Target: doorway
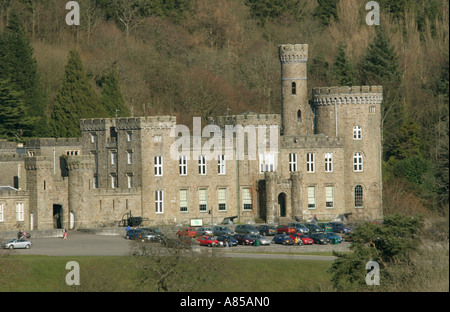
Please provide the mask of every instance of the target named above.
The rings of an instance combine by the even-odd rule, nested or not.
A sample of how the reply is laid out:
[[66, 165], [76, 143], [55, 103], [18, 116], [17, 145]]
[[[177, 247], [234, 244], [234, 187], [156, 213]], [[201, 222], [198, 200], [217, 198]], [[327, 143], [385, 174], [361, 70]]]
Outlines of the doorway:
[[278, 196], [278, 202], [280, 209], [280, 216], [282, 217], [286, 217], [286, 194], [284, 193], [280, 193]]
[[62, 205], [56, 204], [54, 204], [53, 207], [53, 225], [54, 229], [62, 229], [62, 222], [63, 212]]

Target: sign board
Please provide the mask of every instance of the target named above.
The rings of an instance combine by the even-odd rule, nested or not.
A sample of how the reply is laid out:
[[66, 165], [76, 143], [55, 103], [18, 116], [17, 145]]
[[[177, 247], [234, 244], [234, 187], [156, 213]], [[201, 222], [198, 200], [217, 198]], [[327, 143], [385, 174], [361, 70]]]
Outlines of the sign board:
[[191, 219], [190, 222], [190, 226], [203, 226], [203, 219]]

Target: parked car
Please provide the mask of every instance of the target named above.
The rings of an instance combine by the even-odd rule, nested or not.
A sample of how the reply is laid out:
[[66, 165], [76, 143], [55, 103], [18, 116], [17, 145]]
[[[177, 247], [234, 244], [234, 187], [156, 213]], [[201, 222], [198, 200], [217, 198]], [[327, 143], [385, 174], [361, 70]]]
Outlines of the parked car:
[[329, 243], [329, 239], [326, 237], [324, 233], [316, 233], [308, 235], [312, 240], [313, 238], [314, 244], [327, 244]]
[[143, 231], [141, 230], [143, 229], [131, 229], [127, 231], [126, 234], [125, 238], [127, 239], [136, 240], [134, 239], [138, 239], [142, 238], [140, 236]]
[[331, 227], [332, 225], [333, 231], [333, 232], [340, 233], [344, 233], [346, 234], [352, 232], [352, 228], [341, 222], [330, 222]]
[[291, 226], [285, 225], [278, 225], [277, 228], [277, 233], [280, 234], [292, 234], [297, 232], [295, 228]]
[[299, 233], [295, 233], [288, 236], [290, 237], [290, 238], [294, 240], [294, 244], [299, 245], [303, 245], [303, 239], [302, 241], [301, 237]]
[[324, 229], [317, 225], [312, 223], [308, 223], [304, 225], [309, 229], [309, 234], [322, 233], [324, 232]]
[[324, 232], [333, 232], [333, 228], [330, 223], [320, 222], [322, 223], [318, 223], [318, 227], [319, 225], [323, 230], [324, 228]]
[[196, 235], [197, 237], [202, 236], [212, 236], [213, 234], [214, 233], [212, 228], [208, 227], [202, 227], [196, 230]]
[[245, 225], [237, 225], [235, 229], [235, 233], [238, 234], [259, 234], [259, 232], [254, 226], [247, 224], [243, 224]]
[[253, 245], [254, 243], [254, 239], [249, 236], [250, 235], [242, 234], [236, 234], [232, 236], [237, 240], [237, 241], [239, 245]]
[[250, 237], [256, 241], [257, 240], [261, 241], [260, 242], [260, 245], [269, 245], [271, 244], [271, 240], [267, 238], [260, 234], [251, 234]]
[[313, 239], [311, 239], [307, 234], [303, 234], [301, 233], [299, 234], [301, 239], [302, 239], [304, 245], [313, 245], [314, 243]]
[[274, 236], [273, 241], [274, 243], [279, 244], [288, 245], [292, 245], [294, 244], [294, 240], [287, 235], [283, 234], [278, 234]]
[[277, 234], [277, 231], [275, 226], [267, 225], [261, 225], [256, 227], [260, 234], [264, 236], [268, 235], [269, 236], [273, 236]]
[[210, 246], [208, 247], [217, 246], [219, 245], [219, 241], [210, 236], [204, 235], [197, 239], [197, 241], [201, 244], [199, 245], [205, 246]]
[[231, 235], [219, 235], [217, 238], [218, 241], [224, 243], [226, 239], [227, 241], [228, 239], [228, 243], [231, 243], [231, 246], [236, 246], [238, 245], [238, 241]]
[[139, 228], [136, 230], [141, 230], [141, 233], [138, 238], [141, 239], [148, 241], [155, 241], [160, 242], [166, 237], [159, 229], [155, 227], [150, 227], [152, 228]]
[[233, 233], [230, 229], [229, 227], [225, 226], [214, 226], [213, 229], [213, 234], [214, 236], [223, 235], [229, 235]]
[[196, 237], [196, 229], [191, 227], [186, 227], [188, 228], [184, 228], [177, 231], [176, 234], [179, 237], [185, 236], [192, 237]]
[[2, 243], [1, 247], [5, 249], [9, 248], [10, 249], [28, 249], [32, 247], [32, 242], [27, 239], [24, 238], [18, 239], [15, 238], [3, 243]]
[[341, 243], [343, 241], [342, 237], [341, 237], [337, 234], [333, 232], [326, 232], [325, 235], [330, 241], [330, 243], [335, 244]]
[[296, 229], [297, 233], [305, 233], [305, 234], [309, 233], [309, 229], [303, 224], [301, 223], [288, 223], [288, 226], [294, 227]]

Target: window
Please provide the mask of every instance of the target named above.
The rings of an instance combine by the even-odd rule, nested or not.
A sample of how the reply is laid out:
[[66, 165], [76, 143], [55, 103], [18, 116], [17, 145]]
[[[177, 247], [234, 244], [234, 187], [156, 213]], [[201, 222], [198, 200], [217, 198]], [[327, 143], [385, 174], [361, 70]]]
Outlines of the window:
[[132, 142], [132, 132], [127, 132], [126, 134], [127, 138], [127, 142]]
[[334, 208], [334, 187], [332, 186], [326, 186], [325, 190], [326, 192], [326, 208]]
[[110, 177], [111, 183], [111, 188], [117, 188], [118, 186], [117, 176], [114, 174], [113, 173]]
[[315, 209], [316, 207], [315, 189], [315, 186], [309, 186], [308, 189], [308, 209]]
[[163, 157], [161, 156], [155, 156], [154, 158], [155, 166], [154, 164], [155, 170], [155, 176], [163, 176]]
[[179, 194], [180, 198], [180, 212], [188, 212], [188, 191], [186, 190], [180, 190]]
[[127, 164], [132, 164], [133, 162], [133, 152], [131, 151], [127, 151]]
[[127, 174], [128, 189], [129, 188], [133, 188], [133, 174]]
[[154, 143], [161, 143], [162, 141], [162, 136], [160, 135], [155, 135], [153, 138]]
[[66, 153], [67, 156], [72, 156], [76, 155], [75, 156], [79, 155], [79, 150], [67, 150]]
[[179, 158], [179, 174], [182, 175], [187, 175], [187, 156], [183, 155], [182, 154]]
[[289, 156], [289, 172], [293, 172], [297, 171], [297, 154], [293, 153], [290, 153]]
[[356, 140], [361, 140], [362, 138], [362, 128], [359, 126], [355, 126], [353, 129], [353, 139]]
[[333, 153], [325, 153], [325, 172], [333, 172]]
[[355, 208], [363, 208], [364, 199], [363, 196], [363, 187], [360, 185], [356, 185], [354, 189], [354, 202]]
[[250, 190], [249, 188], [243, 188], [242, 193], [243, 209], [244, 211], [248, 211], [252, 210], [252, 200]]
[[98, 176], [96, 173], [94, 176], [93, 184], [93, 188], [96, 189], [98, 188]]
[[376, 112], [376, 107], [374, 106], [370, 106], [369, 109], [369, 113], [371, 114], [375, 114]]
[[115, 151], [111, 151], [111, 164], [113, 165], [117, 164], [117, 152]]
[[363, 158], [362, 153], [358, 152], [354, 154], [353, 159], [353, 168], [354, 172], [359, 172], [363, 171]]
[[97, 134], [93, 133], [91, 133], [91, 143], [96, 143], [97, 141]]
[[299, 122], [303, 121], [302, 120], [301, 110], [298, 110], [297, 113], [297, 121]]
[[202, 212], [206, 212], [207, 210], [207, 190], [205, 189], [200, 189], [199, 192], [199, 211]]
[[202, 175], [206, 175], [206, 157], [204, 155], [200, 155], [199, 158], [198, 164], [199, 168], [199, 174]]
[[296, 83], [294, 82], [293, 81], [291, 87], [292, 95], [296, 95]]
[[226, 190], [225, 188], [221, 188], [219, 189], [218, 190], [218, 207], [219, 211], [226, 211]]
[[307, 153], [307, 172], [311, 172], [310, 173], [314, 172], [315, 168], [314, 167], [314, 155], [315, 157], [314, 153]]
[[263, 154], [259, 154], [260, 169], [260, 173], [267, 172], [273, 172], [275, 169], [275, 155], [272, 153], [265, 153]]
[[164, 195], [162, 190], [158, 190], [156, 191], [155, 192], [155, 209], [156, 213], [164, 213], [164, 204], [163, 195]]
[[225, 155], [219, 155], [218, 158], [218, 174], [226, 174], [226, 166]]
[[16, 203], [16, 220], [19, 221], [24, 221], [24, 203]]
[[4, 222], [4, 204], [2, 203], [0, 203], [0, 222]]

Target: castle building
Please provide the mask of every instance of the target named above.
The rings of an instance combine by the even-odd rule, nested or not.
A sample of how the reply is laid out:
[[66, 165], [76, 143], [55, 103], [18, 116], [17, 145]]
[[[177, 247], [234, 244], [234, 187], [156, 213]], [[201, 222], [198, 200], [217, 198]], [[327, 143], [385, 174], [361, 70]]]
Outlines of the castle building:
[[84, 119], [80, 121], [82, 138], [49, 138], [31, 139], [23, 146], [0, 140], [0, 187], [0, 230], [73, 228], [109, 227], [119, 225], [124, 215], [144, 218], [144, 224], [152, 225], [173, 224], [188, 224], [193, 220], [202, 220], [204, 224], [219, 223], [226, 217], [237, 216], [239, 222], [262, 220], [268, 222], [278, 222], [284, 218], [307, 220], [316, 215], [318, 219], [329, 220], [341, 215], [350, 215], [354, 219], [382, 219], [381, 130], [382, 86], [349, 86], [313, 88], [312, 101], [308, 101], [307, 86], [307, 70], [308, 48], [307, 44], [279, 45], [281, 69], [282, 114], [258, 114], [250, 112], [238, 115], [222, 116], [202, 127], [194, 125], [192, 133], [185, 127], [176, 124], [176, 118], [172, 116]]

